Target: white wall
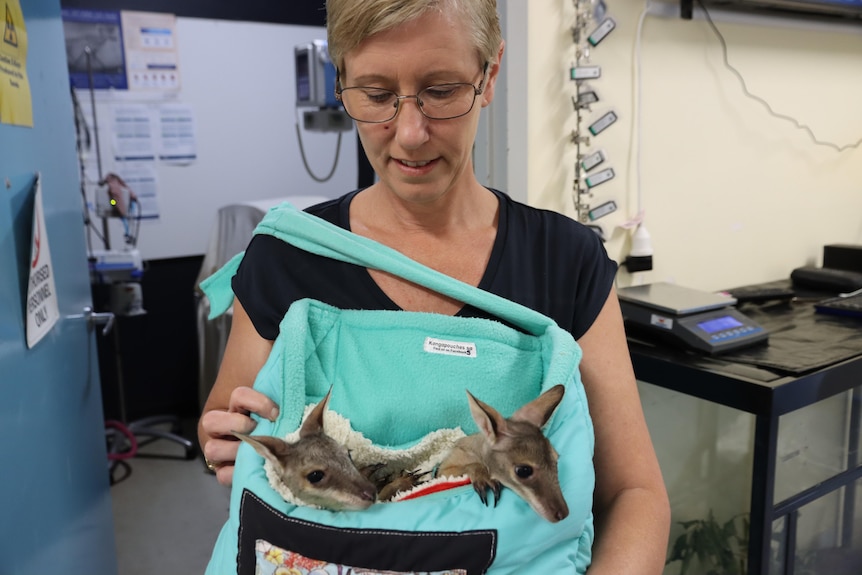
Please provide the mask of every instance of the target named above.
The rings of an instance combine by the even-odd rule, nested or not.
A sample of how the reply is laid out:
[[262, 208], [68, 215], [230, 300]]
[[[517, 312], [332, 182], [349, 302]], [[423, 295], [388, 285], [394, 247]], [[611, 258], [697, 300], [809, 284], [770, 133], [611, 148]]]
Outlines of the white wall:
[[[719, 43], [701, 16], [689, 21], [679, 19], [677, 5], [657, 3], [644, 22], [642, 37], [641, 190], [655, 252], [655, 270], [633, 278], [622, 270], [620, 284], [667, 280], [706, 290], [785, 277], [795, 266], [819, 262], [822, 244], [838, 242], [862, 243], [862, 152], [857, 148], [839, 152], [812, 144], [803, 132], [769, 115], [762, 106], [744, 95], [735, 77], [724, 67]], [[336, 175], [326, 184], [315, 183], [302, 166], [295, 131], [293, 46], [323, 36], [323, 28], [178, 18], [178, 39], [183, 86], [177, 100], [194, 106], [199, 159], [188, 167], [159, 166], [160, 220], [143, 222], [139, 246], [145, 260], [203, 254], [217, 208], [227, 203], [294, 195], [336, 196], [356, 186], [356, 132], [345, 134]], [[507, 13], [507, 161], [505, 181], [492, 183], [533, 204], [574, 215], [572, 196], [574, 149], [569, 140], [574, 125], [571, 98], [575, 88], [567, 74], [574, 57], [570, 28], [574, 18], [572, 1], [558, 0], [500, 0]], [[775, 109], [810, 125], [819, 138], [844, 145], [862, 137], [862, 26], [801, 24], [796, 21], [716, 13], [714, 18], [728, 41], [730, 62], [742, 71], [751, 91], [764, 97]], [[592, 84], [603, 100], [593, 108], [593, 118], [612, 108], [620, 115], [619, 123], [593, 140], [593, 147], [604, 149], [618, 177], [595, 189], [594, 205], [613, 198], [621, 205], [618, 213], [598, 221], [610, 237], [607, 246], [613, 258], [623, 261], [629, 250], [628, 234], [614, 227], [638, 211], [635, 136], [635, 33], [644, 3], [634, 0], [609, 0], [607, 9], [619, 27], [593, 51], [592, 62], [602, 66], [603, 76]], [[336, 135], [304, 133], [304, 142], [314, 173], [326, 174], [335, 155]], [[121, 241], [120, 227], [114, 226], [114, 243]]]
[[[158, 165], [158, 200], [161, 218], [142, 222], [138, 246], [144, 260], [204, 254], [219, 207], [231, 203], [288, 196], [311, 195], [335, 197], [355, 188], [357, 183], [356, 135], [354, 130], [344, 134], [336, 172], [327, 183], [316, 183], [302, 165], [295, 128], [294, 46], [313, 39], [325, 38], [324, 28], [185, 18], [177, 18], [177, 33], [182, 81], [182, 88], [175, 100], [193, 106], [198, 147], [198, 160], [188, 166]], [[318, 176], [324, 176], [330, 171], [336, 152], [337, 134], [303, 132], [303, 142], [311, 169]], [[104, 104], [98, 103], [104, 173], [111, 170], [110, 139], [104, 131], [110, 121]], [[114, 249], [122, 247], [123, 233], [118, 221], [112, 223], [111, 242]], [[134, 100], [134, 94], [125, 94], [124, 101]], [[82, 94], [83, 105], [90, 96]]]
[[[862, 243], [862, 148], [838, 150], [814, 144], [804, 132], [769, 114], [761, 104], [745, 96], [737, 78], [724, 66], [720, 43], [699, 12], [692, 21], [679, 19], [678, 4], [656, 2], [643, 21], [641, 49], [641, 178], [637, 178], [636, 79], [635, 43], [638, 20], [646, 4], [638, 0], [608, 0], [608, 13], [617, 21], [617, 29], [592, 52], [592, 63], [602, 65], [602, 78], [591, 83], [602, 99], [587, 118], [587, 124], [611, 108], [619, 114], [619, 123], [592, 140], [592, 149], [603, 148], [618, 177], [595, 189], [594, 205], [613, 198], [622, 206], [618, 213], [599, 220], [611, 237], [606, 245], [613, 258], [622, 261], [629, 252], [629, 234], [615, 227], [638, 212], [638, 180], [655, 253], [653, 271], [629, 275], [623, 268], [617, 278], [621, 285], [668, 280], [699, 289], [712, 290], [788, 277], [794, 267], [821, 263], [824, 243]], [[843, 146], [860, 142], [862, 132], [862, 24], [803, 22], [793, 19], [710, 12], [727, 41], [730, 62], [745, 78], [749, 91], [767, 100], [773, 109], [809, 125], [819, 139]], [[639, 389], [677, 519], [700, 518], [712, 507], [722, 520], [747, 509], [753, 427], [752, 416], [643, 383]], [[510, 58], [510, 78], [524, 77], [529, 87], [526, 106], [529, 127], [526, 156], [512, 155], [510, 161], [526, 167], [530, 203], [575, 216], [572, 198], [575, 152], [569, 138], [575, 126], [571, 98], [576, 88], [567, 76], [574, 57], [571, 29], [575, 13], [570, 0], [529, 0], [527, 55], [518, 71]], [[824, 460], [840, 459], [844, 429], [819, 429], [815, 436], [797, 418], [811, 416], [808, 410], [782, 422], [780, 492], [803, 488], [822, 478]], [[834, 540], [836, 504], [829, 498], [806, 512], [809, 522], [799, 527], [799, 542], [806, 548], [826, 532], [829, 541]], [[815, 414], [831, 409], [840, 428], [844, 396], [817, 405]], [[681, 531], [674, 523], [671, 542]]]
[[[720, 43], [698, 12], [690, 22], [679, 18], [678, 5], [656, 3], [644, 22], [642, 34], [641, 167], [640, 181], [647, 226], [653, 238], [654, 270], [633, 276], [620, 272], [620, 285], [669, 280], [691, 287], [710, 290], [788, 277], [794, 267], [821, 263], [822, 245], [830, 243], [862, 243], [862, 150], [858, 147], [839, 151], [814, 144], [804, 132], [772, 116], [759, 103], [745, 96], [736, 77], [723, 65]], [[711, 12], [729, 47], [729, 60], [743, 75], [751, 92], [764, 98], [776, 110], [809, 125], [819, 139], [843, 146], [860, 141], [862, 131], [862, 25], [818, 23]], [[574, 57], [571, 29], [575, 12], [569, 0], [529, 0], [527, 70], [510, 70], [511, 77], [525, 77], [529, 88], [527, 110], [529, 129], [526, 165], [530, 203], [574, 215], [572, 196], [575, 154], [569, 139], [574, 125], [571, 97], [576, 88], [567, 76]], [[610, 238], [606, 245], [612, 257], [622, 262], [629, 251], [629, 236], [616, 226], [638, 212], [635, 116], [635, 40], [638, 19], [646, 3], [635, 0], [608, 0], [608, 14], [617, 21], [617, 30], [592, 51], [592, 63], [602, 65], [602, 78], [591, 83], [602, 98], [586, 121], [614, 108], [621, 120], [591, 143], [606, 152], [618, 177], [594, 189], [593, 206], [614, 198], [622, 209], [600, 221]]]

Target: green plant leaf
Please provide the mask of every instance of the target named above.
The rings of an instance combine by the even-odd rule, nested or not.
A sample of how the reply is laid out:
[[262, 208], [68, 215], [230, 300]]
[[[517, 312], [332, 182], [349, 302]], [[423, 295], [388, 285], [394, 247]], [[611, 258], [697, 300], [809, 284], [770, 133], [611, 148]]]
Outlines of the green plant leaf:
[[684, 533], [678, 537], [675, 541], [669, 558], [667, 559], [666, 564], [682, 559], [686, 556], [689, 545], [686, 534]]
[[706, 519], [699, 519], [676, 522], [686, 530], [675, 541], [666, 564], [676, 561], [682, 561], [680, 575], [685, 575], [690, 568], [692, 560], [696, 557], [702, 570], [706, 570], [707, 575], [741, 575], [745, 573], [750, 522], [746, 513], [736, 515], [719, 525], [711, 508]]

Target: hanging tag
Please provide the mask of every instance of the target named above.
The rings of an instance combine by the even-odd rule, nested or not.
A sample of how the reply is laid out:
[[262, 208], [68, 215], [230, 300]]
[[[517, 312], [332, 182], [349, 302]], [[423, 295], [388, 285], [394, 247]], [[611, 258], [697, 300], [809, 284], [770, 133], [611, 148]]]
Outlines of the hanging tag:
[[35, 182], [36, 190], [33, 217], [33, 228], [26, 309], [26, 335], [28, 348], [35, 346], [51, 329], [59, 319], [59, 311], [55, 281], [44, 215], [41, 188], [41, 176], [37, 174]]

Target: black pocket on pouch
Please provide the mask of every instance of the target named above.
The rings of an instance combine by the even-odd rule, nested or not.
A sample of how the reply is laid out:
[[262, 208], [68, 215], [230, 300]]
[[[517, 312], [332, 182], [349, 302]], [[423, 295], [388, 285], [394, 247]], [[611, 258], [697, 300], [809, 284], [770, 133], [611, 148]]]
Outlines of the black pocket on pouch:
[[495, 530], [456, 532], [434, 532], [339, 528], [289, 517], [274, 509], [248, 490], [244, 490], [240, 510], [238, 575], [254, 575], [259, 553], [264, 560], [311, 565], [315, 563], [329, 564], [351, 568], [354, 573], [361, 573], [363, 569], [408, 574], [414, 573], [480, 575], [489, 568], [496, 555], [497, 534]]

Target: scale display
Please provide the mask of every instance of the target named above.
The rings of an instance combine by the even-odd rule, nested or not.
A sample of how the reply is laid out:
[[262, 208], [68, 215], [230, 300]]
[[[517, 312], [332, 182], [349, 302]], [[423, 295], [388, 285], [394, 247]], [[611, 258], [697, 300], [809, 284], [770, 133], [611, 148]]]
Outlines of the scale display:
[[727, 352], [766, 341], [769, 335], [765, 329], [733, 307], [737, 300], [731, 297], [687, 288], [668, 283], [655, 283], [641, 286], [619, 288], [618, 294], [623, 315], [628, 329], [713, 355]]
[[709, 334], [714, 334], [721, 331], [744, 326], [743, 323], [730, 316], [723, 316], [721, 317], [697, 323], [697, 326], [705, 332]]

